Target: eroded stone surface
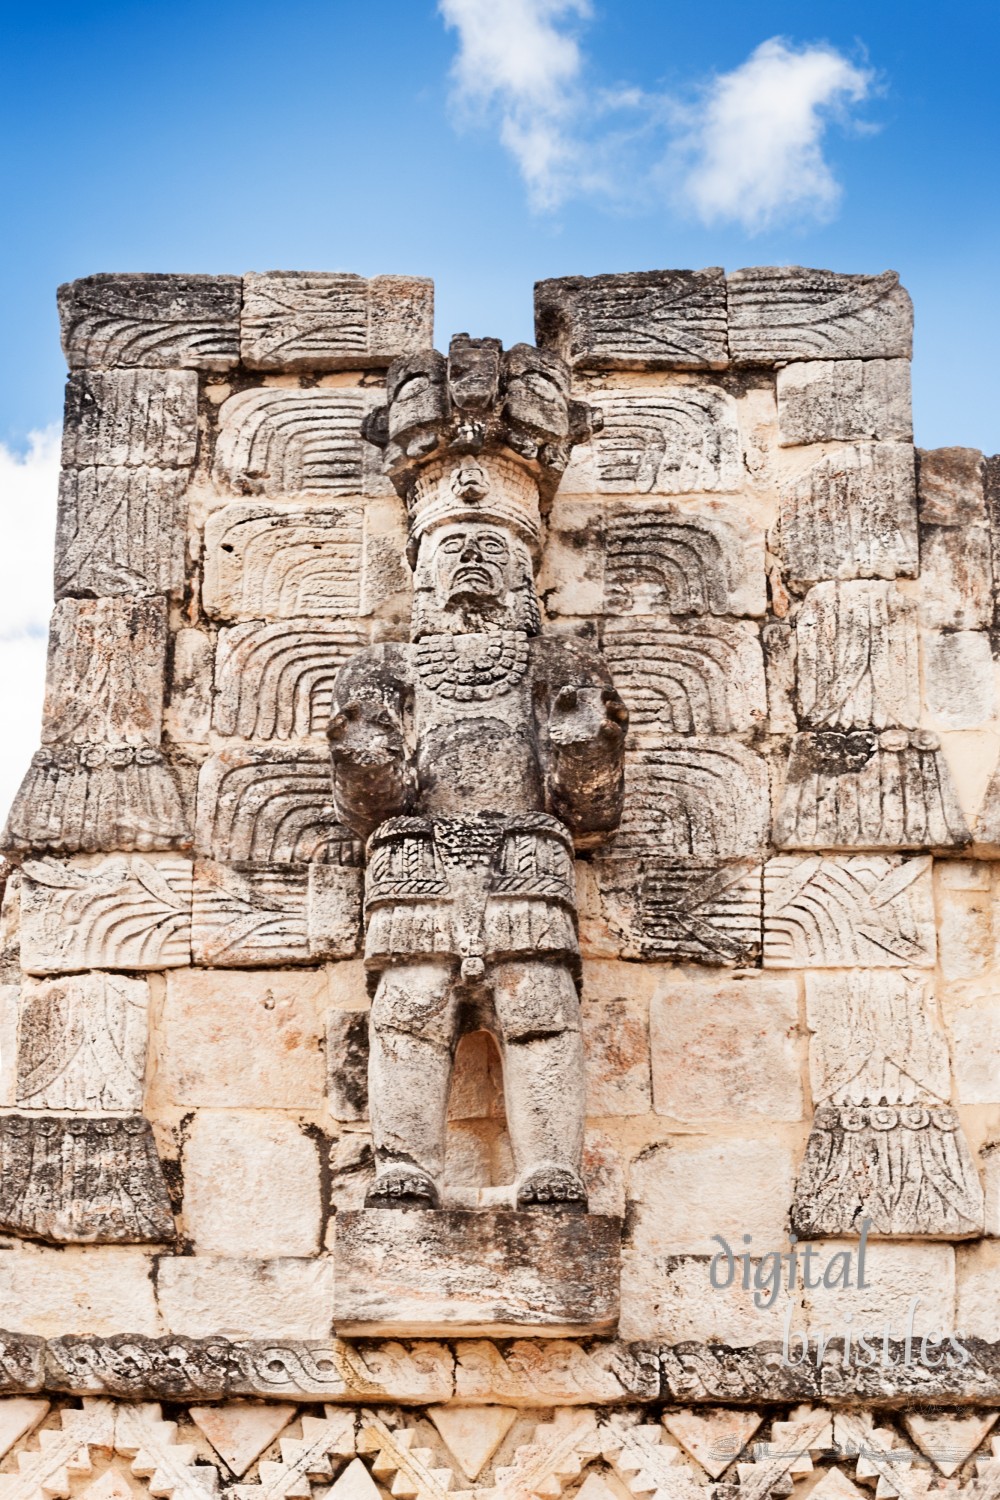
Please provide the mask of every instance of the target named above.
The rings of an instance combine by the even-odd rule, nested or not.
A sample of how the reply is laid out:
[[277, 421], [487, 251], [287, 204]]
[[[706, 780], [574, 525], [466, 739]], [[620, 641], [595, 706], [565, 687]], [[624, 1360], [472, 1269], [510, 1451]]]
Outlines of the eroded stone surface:
[[821, 359], [791, 363], [778, 370], [777, 391], [780, 442], [784, 446], [865, 439], [909, 441], [912, 437], [910, 366], [906, 359]]
[[304, 739], [323, 735], [328, 724], [335, 676], [349, 655], [367, 642], [363, 631], [346, 623], [342, 627], [317, 620], [251, 622], [220, 630], [216, 657], [212, 717], [213, 727], [222, 735], [256, 741]]
[[41, 1110], [140, 1110], [142, 1106], [148, 1027], [148, 982], [98, 971], [93, 972], [42, 981], [25, 978], [21, 989], [17, 1049], [17, 1103]]
[[318, 1253], [321, 1215], [319, 1152], [316, 1144], [293, 1120], [270, 1111], [201, 1110], [186, 1137], [182, 1162], [185, 1183], [184, 1222], [197, 1254], [215, 1253], [264, 1259], [277, 1256], [309, 1256]]
[[536, 339], [541, 347], [555, 351], [576, 369], [673, 369], [722, 368], [728, 363], [725, 277], [718, 267], [700, 271], [658, 271], [540, 281], [535, 288]]
[[919, 719], [919, 669], [916, 613], [912, 603], [891, 583], [864, 580], [845, 583], [822, 582], [809, 590], [796, 617], [796, 695], [799, 714], [806, 725], [826, 729], [916, 727]]
[[788, 855], [769, 860], [764, 869], [764, 962], [767, 967], [810, 968], [861, 965], [873, 967], [933, 966], [935, 955], [934, 915], [930, 859], [874, 855], [838, 856]]
[[433, 338], [433, 282], [422, 278], [387, 275], [369, 279], [346, 273], [270, 272], [245, 275], [241, 328], [241, 357], [248, 368], [278, 370], [354, 370], [388, 364], [390, 360], [427, 346]]
[[241, 277], [119, 273], [88, 276], [60, 286], [58, 296], [63, 347], [72, 370], [82, 367], [136, 366], [223, 370], [238, 363]]
[[[387, 1320], [395, 1328], [413, 1333], [441, 1332], [458, 1327], [471, 1332], [517, 1332], [535, 1327], [552, 1333], [612, 1328], [617, 1316], [617, 1268], [620, 1221], [593, 1215], [530, 1213], [485, 1215], [438, 1211], [388, 1212], [364, 1209], [338, 1216], [336, 1252], [338, 1320], [345, 1331], [375, 1331]], [[559, 1264], [560, 1276], [553, 1279], [546, 1268]], [[391, 1287], [391, 1309], [386, 1320], [386, 1291]]]
[[770, 809], [767, 767], [762, 757], [733, 738], [663, 735], [658, 748], [636, 750], [627, 756], [625, 813], [615, 847], [618, 854], [732, 857], [758, 853], [767, 842]]
[[792, 360], [891, 358], [911, 358], [913, 307], [895, 272], [887, 271], [878, 276], [844, 274], [798, 267], [758, 267], [732, 272], [727, 279], [730, 347], [735, 364], [750, 365]]
[[633, 732], [647, 740], [661, 730], [670, 733], [719, 734], [747, 731], [762, 723], [767, 711], [763, 661], [757, 627], [751, 622], [713, 619], [705, 616], [681, 616], [665, 620], [649, 619], [609, 620], [605, 635], [605, 653], [621, 691], [628, 701]]
[[22, 892], [22, 963], [28, 973], [44, 974], [89, 969], [156, 970], [186, 965], [190, 961], [192, 862], [174, 855], [117, 855], [98, 860], [33, 860], [25, 862]]
[[913, 449], [901, 443], [851, 444], [819, 459], [803, 471], [780, 482], [780, 518], [777, 542], [787, 579], [803, 585], [825, 579], [913, 577], [919, 570]]
[[983, 455], [979, 450], [957, 447], [918, 451], [918, 492], [921, 523], [954, 526], [982, 523], [986, 520], [984, 488], [986, 475]]
[[206, 529], [205, 606], [210, 615], [226, 620], [281, 619], [315, 615], [333, 619], [356, 616], [360, 611], [363, 511], [357, 505], [303, 508], [240, 501], [211, 514]]
[[734, 493], [740, 490], [744, 473], [735, 398], [715, 387], [681, 384], [652, 389], [647, 387], [599, 391], [603, 426], [588, 446], [577, 451], [561, 483], [564, 494], [653, 494]]
[[65, 467], [60, 478], [55, 571], [56, 596], [104, 596], [178, 593], [182, 585], [185, 555], [186, 490], [189, 476], [187, 468], [109, 466]]

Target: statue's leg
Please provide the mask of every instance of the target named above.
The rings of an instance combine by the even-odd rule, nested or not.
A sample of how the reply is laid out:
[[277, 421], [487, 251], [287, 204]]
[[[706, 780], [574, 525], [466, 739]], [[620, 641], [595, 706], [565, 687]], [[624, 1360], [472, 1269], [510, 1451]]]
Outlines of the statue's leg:
[[370, 1021], [369, 1098], [377, 1176], [366, 1198], [367, 1207], [439, 1207], [439, 1186], [444, 1164], [447, 1107], [456, 1038], [458, 1011], [453, 965], [429, 960], [392, 966], [382, 974], [373, 1000]]
[[579, 1000], [572, 975], [565, 964], [535, 960], [514, 960], [496, 964], [491, 976], [495, 1009], [504, 1052], [504, 1083], [507, 1115], [517, 1174], [517, 1208], [547, 1207], [585, 1211], [588, 1203], [581, 1173], [585, 1104], [584, 1058], [579, 1018]]

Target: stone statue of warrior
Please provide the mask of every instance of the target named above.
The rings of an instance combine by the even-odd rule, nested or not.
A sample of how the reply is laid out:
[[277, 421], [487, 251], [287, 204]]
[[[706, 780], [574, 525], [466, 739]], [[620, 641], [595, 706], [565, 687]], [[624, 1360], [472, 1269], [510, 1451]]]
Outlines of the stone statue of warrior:
[[385, 450], [385, 469], [408, 506], [415, 591], [409, 644], [387, 643], [360, 651], [337, 676], [330, 731], [337, 816], [367, 842], [365, 961], [376, 985], [371, 1012], [370, 1105], [377, 1171], [367, 1207], [438, 1207], [444, 1158], [447, 1105], [455, 1047], [463, 1029], [492, 1029], [502, 1049], [508, 1124], [516, 1163], [516, 1207], [587, 1210], [581, 1167], [584, 1119], [584, 1065], [578, 995], [580, 969], [574, 893], [574, 848], [593, 848], [616, 829], [623, 806], [623, 745], [629, 717], [600, 655], [583, 642], [542, 638], [533, 573], [541, 538], [541, 507], [550, 501], [574, 442], [588, 439], [598, 414], [568, 398], [569, 376], [563, 361], [524, 344], [503, 353], [499, 341], [457, 337], [447, 358], [434, 351], [397, 361], [389, 370], [386, 407], [371, 414], [364, 436]]

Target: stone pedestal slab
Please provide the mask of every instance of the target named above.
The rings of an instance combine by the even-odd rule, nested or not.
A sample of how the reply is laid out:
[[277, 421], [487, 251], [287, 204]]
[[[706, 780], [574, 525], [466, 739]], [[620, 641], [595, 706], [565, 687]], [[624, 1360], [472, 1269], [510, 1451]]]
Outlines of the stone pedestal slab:
[[418, 1336], [451, 1333], [506, 1335], [530, 1333], [549, 1336], [613, 1331], [618, 1319], [621, 1221], [615, 1217], [567, 1214], [374, 1209], [343, 1212], [337, 1216], [335, 1263], [335, 1325], [340, 1334], [369, 1334], [381, 1330]]

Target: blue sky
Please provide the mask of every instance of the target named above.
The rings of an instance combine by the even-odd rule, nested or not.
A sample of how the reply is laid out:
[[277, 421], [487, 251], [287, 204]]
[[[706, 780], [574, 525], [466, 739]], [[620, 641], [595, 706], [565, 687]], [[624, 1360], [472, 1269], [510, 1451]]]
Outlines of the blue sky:
[[385, 0], [374, 6], [339, 0], [74, 4], [3, 4], [0, 105], [7, 232], [0, 238], [0, 503], [5, 542], [0, 561], [0, 673], [17, 693], [34, 694], [46, 611], [55, 459], [52, 438], [28, 438], [60, 420], [63, 375], [53, 295], [58, 282], [98, 270], [340, 269], [431, 274], [437, 285], [437, 341], [459, 330], [530, 339], [532, 281], [545, 276], [636, 269], [795, 262], [852, 271], [898, 269], [917, 306], [914, 388], [917, 443], [1000, 449], [1000, 196], [996, 193], [1000, 138], [996, 77], [1000, 9], [993, 3], [934, 6], [889, 3], [681, 4], [660, 0], [444, 0]]

